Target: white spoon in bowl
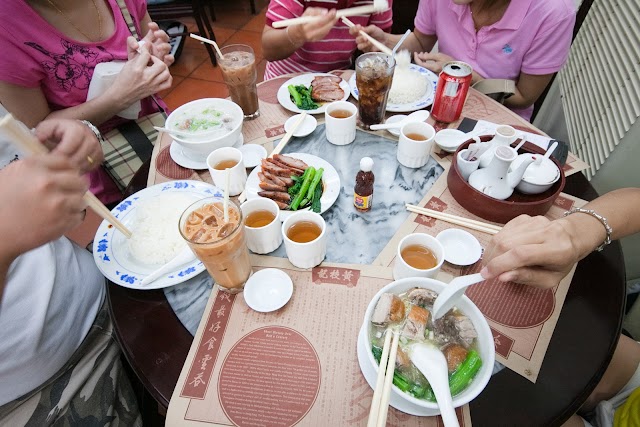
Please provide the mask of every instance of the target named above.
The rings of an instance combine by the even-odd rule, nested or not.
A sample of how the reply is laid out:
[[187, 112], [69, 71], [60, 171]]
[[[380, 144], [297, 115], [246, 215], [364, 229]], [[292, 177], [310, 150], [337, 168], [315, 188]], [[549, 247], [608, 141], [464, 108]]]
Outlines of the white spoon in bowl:
[[189, 247], [185, 245], [185, 247], [171, 260], [148, 275], [140, 282], [140, 286], [146, 286], [162, 276], [177, 269], [182, 266], [188, 264], [192, 262], [196, 259], [195, 255]]
[[370, 126], [370, 130], [379, 130], [399, 128], [403, 126], [408, 123], [417, 122], [423, 122], [427, 120], [430, 115], [429, 111], [425, 110], [419, 110], [412, 113], [402, 120], [394, 123], [377, 124]]
[[535, 163], [537, 165], [541, 164], [546, 159], [548, 159], [557, 147], [558, 145], [558, 141], [554, 141], [544, 154], [544, 156], [538, 158]]
[[179, 131], [158, 126], [154, 126], [154, 130], [155, 129], [159, 131], [180, 136], [187, 137], [192, 137], [193, 133]]
[[427, 343], [417, 343], [410, 345], [408, 353], [409, 357], [414, 365], [427, 379], [435, 395], [445, 427], [459, 427], [459, 423], [453, 405], [449, 383], [447, 363], [445, 356], [437, 347]]
[[479, 272], [475, 274], [462, 276], [454, 278], [439, 294], [434, 303], [432, 312], [434, 321], [438, 319], [448, 312], [451, 308], [455, 306], [468, 287], [485, 280]]

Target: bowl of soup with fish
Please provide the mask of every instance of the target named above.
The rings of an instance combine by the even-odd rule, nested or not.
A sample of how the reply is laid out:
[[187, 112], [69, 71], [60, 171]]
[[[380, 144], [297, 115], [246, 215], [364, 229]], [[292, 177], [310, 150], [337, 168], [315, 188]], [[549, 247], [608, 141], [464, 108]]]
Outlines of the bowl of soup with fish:
[[444, 289], [445, 283], [430, 278], [407, 278], [392, 282], [381, 289], [370, 302], [366, 311], [362, 328], [366, 333], [360, 334], [360, 339], [366, 340], [368, 362], [377, 370], [384, 342], [384, 335], [387, 328], [398, 330], [400, 334], [392, 392], [404, 400], [421, 407], [438, 411], [438, 407], [435, 398], [427, 380], [411, 361], [408, 355], [410, 346], [418, 342], [425, 342], [435, 345], [445, 354], [449, 372], [449, 384], [452, 394], [454, 407], [459, 407], [471, 401], [483, 390], [491, 377], [495, 358], [495, 350], [493, 337], [485, 317], [468, 297], [463, 296], [457, 306], [435, 322], [432, 317], [433, 304], [440, 291]]
[[218, 98], [204, 98], [187, 103], [178, 108], [168, 116], [165, 126], [169, 131], [173, 140], [189, 153], [198, 154], [205, 157], [217, 148], [232, 146], [237, 143], [241, 133], [243, 120], [243, 113], [241, 108], [230, 100]]

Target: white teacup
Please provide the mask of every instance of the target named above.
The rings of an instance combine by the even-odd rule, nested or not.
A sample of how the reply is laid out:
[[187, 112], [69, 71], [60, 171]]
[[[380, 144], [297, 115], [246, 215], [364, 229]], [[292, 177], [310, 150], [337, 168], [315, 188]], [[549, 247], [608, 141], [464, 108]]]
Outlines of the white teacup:
[[[308, 211], [298, 211], [289, 216], [282, 224], [282, 233], [288, 260], [295, 266], [301, 268], [311, 268], [320, 264], [325, 259], [327, 247], [326, 234], [326, 223], [322, 216], [316, 213]], [[295, 224], [302, 221], [310, 221], [317, 225], [321, 231], [319, 236], [314, 240], [304, 243], [299, 243], [292, 240], [287, 236], [290, 228]]]
[[[245, 232], [247, 247], [253, 252], [259, 254], [264, 254], [272, 252], [280, 246], [282, 242], [281, 223], [279, 219], [280, 210], [277, 204], [273, 200], [265, 198], [256, 198], [245, 202], [240, 206], [245, 220]], [[259, 211], [267, 211], [274, 215], [274, 219], [269, 223], [265, 225], [257, 227], [252, 227], [247, 225], [247, 218], [253, 213]]]
[[[441, 243], [435, 238], [427, 234], [421, 233], [414, 233], [406, 236], [401, 240], [398, 246], [393, 272], [393, 279], [397, 280], [409, 277], [419, 277], [434, 278], [440, 270], [445, 258], [444, 249]], [[437, 260], [436, 266], [430, 269], [421, 269], [415, 268], [410, 265], [402, 258], [401, 253], [404, 249], [412, 245], [419, 245], [425, 247], [431, 251]]]
[[[352, 103], [345, 101], [336, 101], [328, 105], [325, 111], [325, 125], [326, 137], [329, 142], [335, 145], [346, 145], [354, 141], [356, 134], [356, 129], [357, 107]], [[344, 112], [351, 114], [346, 117], [335, 117], [336, 112]]]
[[474, 171], [478, 169], [480, 162], [477, 157], [472, 161], [464, 159], [469, 151], [468, 149], [464, 149], [459, 151], [457, 156], [456, 163], [460, 174], [465, 181], [468, 181], [469, 177]]
[[[398, 145], [397, 156], [398, 161], [404, 166], [412, 168], [419, 168], [425, 165], [429, 159], [432, 146], [434, 142], [435, 134], [435, 129], [430, 125], [424, 122], [412, 122], [404, 125], [401, 129]], [[421, 140], [409, 138], [418, 134], [422, 138]]]
[[232, 161], [237, 163], [229, 169], [229, 195], [234, 196], [240, 194], [244, 189], [247, 178], [247, 174], [244, 165], [242, 152], [236, 148], [230, 147], [225, 147], [214, 150], [207, 158], [207, 166], [214, 184], [221, 190], [225, 188], [226, 173], [226, 169], [215, 169], [221, 162]]

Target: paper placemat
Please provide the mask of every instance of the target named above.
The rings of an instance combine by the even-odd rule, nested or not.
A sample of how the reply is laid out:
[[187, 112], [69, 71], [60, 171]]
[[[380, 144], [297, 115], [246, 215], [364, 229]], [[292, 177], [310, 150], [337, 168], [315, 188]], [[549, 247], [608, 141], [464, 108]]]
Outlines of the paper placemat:
[[[535, 383], [576, 267], [575, 264], [571, 271], [555, 288], [545, 290], [510, 282], [506, 283], [495, 280], [483, 282], [467, 289], [466, 294], [478, 307], [486, 317], [492, 330], [496, 347], [496, 360]], [[449, 228], [462, 228], [475, 236], [485, 249], [492, 235], [458, 226], [426, 216], [412, 213], [383, 250], [373, 264], [393, 267], [400, 239], [411, 233], [426, 233], [435, 237], [439, 232]], [[468, 212], [458, 204], [448, 190], [446, 177], [449, 169], [445, 166], [445, 171], [422, 200], [419, 205], [434, 210], [485, 222], [490, 222]], [[564, 212], [574, 206], [580, 207], [588, 202], [569, 195], [562, 192], [545, 216], [550, 219], [556, 219], [562, 216]], [[454, 277], [480, 272], [482, 260], [471, 266], [459, 267], [445, 262], [438, 278], [446, 282]]]
[[[166, 419], [167, 425], [196, 426], [359, 426], [366, 425], [373, 392], [362, 375], [357, 359], [356, 342], [367, 305], [378, 290], [391, 281], [391, 270], [383, 267], [339, 264], [324, 264], [311, 270], [301, 270], [292, 266], [286, 259], [253, 256], [254, 271], [269, 267], [281, 269], [293, 279], [294, 291], [291, 300], [281, 309], [272, 313], [258, 313], [247, 307], [242, 293], [233, 296], [213, 289], [190, 351], [171, 399]], [[418, 417], [409, 415], [389, 407], [388, 426], [442, 426], [441, 417]], [[461, 426], [471, 426], [469, 406], [457, 410]]]

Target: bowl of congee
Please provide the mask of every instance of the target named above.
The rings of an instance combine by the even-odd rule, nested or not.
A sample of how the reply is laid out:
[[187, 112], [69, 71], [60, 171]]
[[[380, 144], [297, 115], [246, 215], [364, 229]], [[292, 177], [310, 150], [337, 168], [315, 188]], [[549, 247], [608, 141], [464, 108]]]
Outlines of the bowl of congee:
[[241, 108], [230, 100], [219, 98], [205, 98], [189, 102], [176, 109], [167, 117], [165, 126], [168, 130], [173, 140], [183, 148], [183, 152], [204, 158], [213, 151], [218, 148], [234, 146], [240, 138], [243, 120], [243, 113]]
[[359, 355], [362, 371], [370, 385], [374, 386], [387, 328], [400, 333], [390, 404], [400, 410], [417, 415], [438, 415], [439, 411], [433, 391], [425, 377], [413, 364], [410, 357], [412, 345], [418, 343], [434, 345], [442, 351], [446, 359], [451, 393], [454, 407], [459, 407], [471, 401], [485, 388], [493, 371], [495, 356], [494, 340], [488, 324], [482, 313], [468, 297], [463, 296], [454, 308], [435, 321], [432, 315], [433, 304], [438, 294], [448, 285], [435, 279], [412, 277], [395, 281], [385, 286], [376, 294], [367, 307], [358, 343], [366, 357]]

